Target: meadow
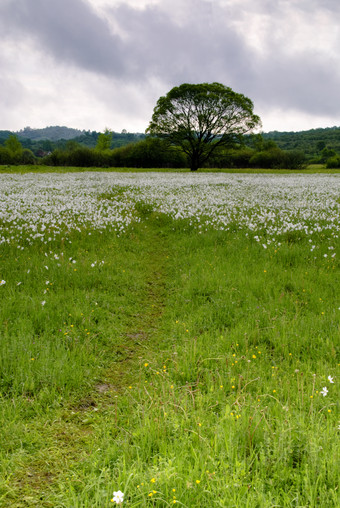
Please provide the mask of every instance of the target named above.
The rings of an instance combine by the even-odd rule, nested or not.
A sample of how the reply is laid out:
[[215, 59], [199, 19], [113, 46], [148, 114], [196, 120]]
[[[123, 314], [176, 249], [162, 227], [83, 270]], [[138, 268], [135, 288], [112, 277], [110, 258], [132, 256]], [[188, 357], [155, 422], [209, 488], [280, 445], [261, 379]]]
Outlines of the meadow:
[[340, 267], [340, 174], [272, 174], [149, 172], [97, 172], [33, 173], [0, 173], [0, 507], [102, 508], [111, 506], [148, 507], [183, 506], [189, 508], [236, 507], [339, 507], [339, 407]]

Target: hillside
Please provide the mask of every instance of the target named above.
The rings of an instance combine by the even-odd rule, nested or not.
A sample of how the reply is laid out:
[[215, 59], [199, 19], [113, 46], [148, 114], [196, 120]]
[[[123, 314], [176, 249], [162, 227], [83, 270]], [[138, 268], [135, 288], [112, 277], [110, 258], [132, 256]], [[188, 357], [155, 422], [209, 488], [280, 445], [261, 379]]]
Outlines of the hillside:
[[297, 132], [286, 132], [272, 131], [267, 133], [263, 133], [263, 138], [274, 141], [281, 149], [288, 150], [301, 150], [309, 157], [319, 153], [325, 148], [333, 149], [338, 153], [340, 153], [340, 127], [331, 127], [329, 128], [320, 128]]

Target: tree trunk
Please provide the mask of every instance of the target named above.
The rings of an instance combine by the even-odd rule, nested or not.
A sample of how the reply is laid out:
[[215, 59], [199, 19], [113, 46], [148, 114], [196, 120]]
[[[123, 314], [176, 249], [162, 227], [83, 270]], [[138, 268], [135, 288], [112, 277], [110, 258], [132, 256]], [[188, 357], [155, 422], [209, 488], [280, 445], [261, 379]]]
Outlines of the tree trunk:
[[191, 171], [197, 171], [199, 167], [199, 154], [194, 152], [191, 157], [190, 166]]

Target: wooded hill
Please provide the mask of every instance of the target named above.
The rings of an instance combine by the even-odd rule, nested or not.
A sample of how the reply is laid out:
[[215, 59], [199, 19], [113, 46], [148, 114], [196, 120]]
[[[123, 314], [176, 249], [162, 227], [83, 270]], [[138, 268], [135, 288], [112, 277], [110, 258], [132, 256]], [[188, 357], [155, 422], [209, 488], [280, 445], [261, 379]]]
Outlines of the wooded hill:
[[284, 132], [272, 131], [267, 133], [263, 133], [263, 137], [274, 141], [280, 149], [289, 150], [297, 149], [304, 151], [307, 157], [312, 157], [320, 153], [325, 148], [333, 150], [338, 154], [340, 154], [340, 127], [331, 127], [329, 128], [320, 128], [297, 132]]
[[[35, 129], [28, 127], [16, 132], [6, 131], [0, 131], [0, 145], [4, 145], [5, 140], [11, 135], [16, 135], [23, 147], [31, 150], [37, 157], [43, 152], [50, 152], [56, 149], [66, 149], [69, 141], [75, 142], [82, 146], [93, 148], [96, 146], [100, 133], [95, 131], [88, 131], [75, 129], [62, 126], [51, 126], [41, 129]], [[123, 130], [121, 133], [113, 132], [111, 148], [117, 148], [138, 141], [145, 138], [145, 134], [137, 133], [129, 133]]]

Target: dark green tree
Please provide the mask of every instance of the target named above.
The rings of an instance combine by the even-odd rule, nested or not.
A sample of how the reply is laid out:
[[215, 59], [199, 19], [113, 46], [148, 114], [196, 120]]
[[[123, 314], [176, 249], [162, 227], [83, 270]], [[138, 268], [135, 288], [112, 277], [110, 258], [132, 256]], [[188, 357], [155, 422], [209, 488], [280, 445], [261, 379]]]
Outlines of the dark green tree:
[[205, 163], [217, 147], [226, 146], [233, 146], [238, 139], [244, 134], [252, 131], [255, 127], [260, 125], [260, 118], [253, 113], [253, 104], [250, 99], [219, 83], [204, 83], [200, 84], [183, 84], [170, 90], [167, 95], [158, 99], [150, 124], [146, 132], [150, 134], [167, 138], [172, 144], [180, 146], [189, 159], [191, 171], [195, 171]]

